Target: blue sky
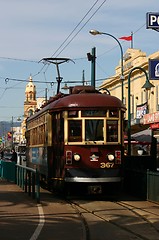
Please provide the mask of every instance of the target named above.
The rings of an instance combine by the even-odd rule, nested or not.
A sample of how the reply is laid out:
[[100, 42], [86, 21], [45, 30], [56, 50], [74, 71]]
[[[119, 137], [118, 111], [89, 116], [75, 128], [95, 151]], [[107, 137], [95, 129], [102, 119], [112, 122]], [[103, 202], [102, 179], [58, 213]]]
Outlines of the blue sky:
[[[114, 39], [105, 35], [93, 36], [89, 34], [89, 30], [94, 29], [111, 34], [118, 38], [122, 36], [128, 36], [133, 32], [134, 48], [140, 49], [149, 55], [159, 50], [159, 32], [152, 30], [146, 28], [146, 12], [159, 12], [157, 0], [139, 0], [130, 1], [124, 0], [90, 0], [86, 1], [82, 0], [78, 1], [72, 0], [61, 0], [57, 1], [53, 0], [29, 0], [25, 1], [19, 0], [1, 0], [0, 21], [0, 79], [1, 83], [0, 88], [0, 121], [6, 120], [10, 121], [13, 116], [16, 120], [16, 117], [23, 115], [23, 105], [25, 97], [25, 88], [30, 75], [31, 74], [37, 89], [37, 97], [44, 97], [46, 87], [48, 90], [48, 97], [56, 93], [57, 86], [56, 81], [57, 74], [55, 64], [45, 65], [39, 60], [48, 57], [64, 57], [72, 59], [75, 63], [71, 62], [65, 63], [60, 65], [60, 73], [63, 78], [62, 87], [65, 82], [74, 81], [78, 84], [82, 79], [82, 72], [85, 71], [85, 79], [89, 81], [91, 73], [91, 66], [87, 59], [87, 53], [91, 51], [93, 47], [96, 47], [97, 56], [96, 75], [96, 86], [99, 86], [104, 78], [114, 75], [115, 71], [115, 67], [119, 64], [120, 56], [120, 51], [119, 47]], [[130, 46], [130, 42], [125, 41], [121, 41], [124, 53]], [[55, 82], [53, 87], [47, 82]]]

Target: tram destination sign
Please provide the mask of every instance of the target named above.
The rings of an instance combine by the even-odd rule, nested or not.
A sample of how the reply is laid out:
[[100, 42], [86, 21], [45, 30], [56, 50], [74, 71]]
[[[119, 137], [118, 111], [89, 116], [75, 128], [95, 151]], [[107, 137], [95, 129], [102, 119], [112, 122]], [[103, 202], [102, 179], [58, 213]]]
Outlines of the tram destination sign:
[[155, 29], [159, 30], [159, 11], [158, 13], [154, 12], [148, 12], [146, 15], [146, 28], [149, 29], [154, 29], [157, 30]]

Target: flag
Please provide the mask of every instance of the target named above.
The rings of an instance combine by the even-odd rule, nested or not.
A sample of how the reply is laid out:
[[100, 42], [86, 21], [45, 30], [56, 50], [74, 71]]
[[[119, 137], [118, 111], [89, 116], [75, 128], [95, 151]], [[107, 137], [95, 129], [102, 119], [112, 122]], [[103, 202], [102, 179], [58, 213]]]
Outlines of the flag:
[[119, 39], [128, 41], [132, 41], [132, 35], [128, 36], [124, 36], [119, 38]]

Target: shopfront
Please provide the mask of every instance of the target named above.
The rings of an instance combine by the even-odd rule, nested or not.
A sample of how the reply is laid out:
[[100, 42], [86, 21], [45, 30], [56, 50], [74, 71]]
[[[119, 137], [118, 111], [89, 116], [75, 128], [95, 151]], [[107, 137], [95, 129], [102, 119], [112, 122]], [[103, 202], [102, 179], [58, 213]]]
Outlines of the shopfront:
[[157, 164], [157, 168], [159, 168], [159, 112], [153, 112], [155, 113], [145, 114], [143, 117], [143, 124], [148, 126], [152, 131], [152, 140], [154, 144], [153, 146], [155, 151], [155, 143], [156, 145], [156, 152]]

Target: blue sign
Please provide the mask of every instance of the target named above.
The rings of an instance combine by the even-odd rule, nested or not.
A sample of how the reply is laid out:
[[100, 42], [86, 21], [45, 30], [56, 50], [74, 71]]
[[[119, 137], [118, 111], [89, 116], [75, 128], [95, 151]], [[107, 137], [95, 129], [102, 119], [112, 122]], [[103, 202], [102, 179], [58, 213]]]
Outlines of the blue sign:
[[154, 13], [150, 12], [146, 14], [146, 18], [147, 16], [146, 21], [146, 28], [157, 29], [159, 28], [159, 13]]
[[158, 80], [159, 80], [159, 59], [149, 59], [149, 79]]

